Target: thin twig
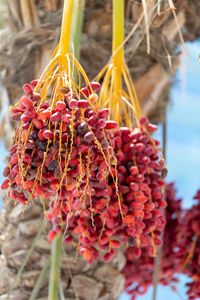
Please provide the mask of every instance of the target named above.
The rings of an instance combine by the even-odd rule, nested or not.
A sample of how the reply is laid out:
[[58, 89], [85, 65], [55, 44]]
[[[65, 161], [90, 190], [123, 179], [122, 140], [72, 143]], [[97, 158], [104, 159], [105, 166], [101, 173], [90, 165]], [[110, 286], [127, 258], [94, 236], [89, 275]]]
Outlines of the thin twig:
[[[127, 36], [124, 40], [123, 42], [116, 50], [113, 54], [112, 56], [114, 56], [121, 48], [122, 47], [127, 43], [134, 34], [141, 23], [144, 17], [145, 17], [144, 10], [143, 11], [140, 16], [136, 23], [131, 30]], [[159, 4], [164, 0], [160, 0], [155, 6], [153, 6], [149, 13], [150, 17], [152, 15], [153, 11], [157, 8], [158, 4]], [[141, 41], [143, 38], [143, 36], [150, 26], [150, 24], [148, 21], [147, 25], [146, 27], [145, 25], [144, 33], [142, 33], [142, 37]], [[152, 22], [153, 20], [155, 16], [152, 18]], [[141, 40], [140, 42], [137, 44], [140, 44]], [[148, 20], [148, 18], [146, 19]]]
[[167, 57], [169, 65], [170, 70], [172, 70], [172, 57], [169, 52], [166, 45], [165, 38], [162, 34], [162, 39], [164, 48], [167, 54]]
[[149, 24], [147, 8], [146, 0], [142, 0], [143, 8], [144, 12], [144, 16], [146, 27], [145, 32], [146, 30], [147, 49], [147, 54], [150, 54], [150, 37], [149, 28]]
[[160, 5], [163, 0], [158, 0], [155, 6], [156, 9], [157, 7], [157, 12], [159, 16], [160, 14]]
[[[139, 46], [142, 41], [146, 31], [146, 26], [143, 31], [140, 36], [140, 37], [137, 42], [128, 59], [128, 61], [130, 61], [135, 53]], [[150, 21], [149, 22], [149, 27], [155, 18], [157, 14], [156, 12], [150, 19], [149, 17]], [[144, 16], [144, 13], [143, 13], [140, 18], [141, 18], [141, 22], [142, 20], [143, 19], [141, 17], [142, 17]], [[130, 38], [133, 34], [131, 34], [131, 36], [130, 35], [130, 34], [126, 37], [128, 38], [128, 37]], [[152, 14], [154, 9], [155, 8], [153, 8], [150, 13]], [[138, 25], [135, 29], [136, 30], [139, 25], [138, 23]], [[133, 33], [132, 32], [133, 29], [132, 29], [130, 33]], [[138, 22], [140, 20], [139, 18]]]
[[182, 34], [180, 25], [179, 24], [176, 12], [176, 9], [174, 5], [173, 0], [168, 0], [169, 6], [174, 17], [175, 22], [178, 30], [179, 36], [183, 49], [183, 50], [185, 53], [187, 57], [190, 64], [192, 70], [195, 71], [195, 70], [190, 59], [187, 49], [185, 45], [184, 39]]

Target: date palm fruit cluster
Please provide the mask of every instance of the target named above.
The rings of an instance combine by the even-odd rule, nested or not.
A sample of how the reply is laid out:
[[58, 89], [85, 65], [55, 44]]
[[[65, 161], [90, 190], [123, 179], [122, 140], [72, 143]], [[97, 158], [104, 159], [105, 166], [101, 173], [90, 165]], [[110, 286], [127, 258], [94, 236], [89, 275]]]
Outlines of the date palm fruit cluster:
[[179, 273], [185, 274], [190, 278], [190, 282], [186, 284], [188, 289], [187, 291], [188, 299], [191, 300], [200, 299], [200, 190], [198, 190], [194, 198], [198, 202], [190, 208], [191, 209], [186, 210], [181, 220], [181, 224], [177, 241], [177, 246], [178, 250], [176, 254], [176, 258], [178, 261], [178, 265]]
[[[179, 271], [176, 257], [177, 241], [179, 233], [180, 225], [180, 220], [182, 212], [181, 204], [182, 200], [176, 198], [176, 191], [173, 183], [171, 183], [166, 186], [166, 199], [167, 203], [166, 214], [166, 226], [164, 232], [162, 254], [161, 263], [158, 280], [160, 284], [165, 285], [171, 285], [175, 290], [175, 285], [177, 281], [176, 275]], [[123, 271], [126, 279], [125, 286], [127, 292], [131, 295], [131, 299], [134, 300], [138, 296], [145, 294], [150, 286], [153, 285], [154, 259], [150, 257], [147, 251], [142, 252], [142, 254], [139, 259], [137, 257], [134, 252], [134, 247], [130, 247], [125, 250], [126, 260], [126, 264]], [[155, 234], [158, 232], [156, 230]]]
[[[56, 202], [62, 199], [70, 199], [76, 194], [80, 197], [91, 193], [93, 181], [105, 179], [108, 174], [113, 160], [112, 147], [108, 130], [118, 125], [113, 121], [106, 121], [109, 112], [106, 110], [95, 111], [86, 99], [78, 98], [78, 96], [63, 87], [58, 94], [58, 101], [52, 106], [46, 101], [41, 102], [41, 95], [33, 93], [33, 88], [36, 83], [34, 80], [30, 85], [26, 84], [24, 87], [25, 94], [21, 99], [18, 105], [14, 107], [11, 113], [11, 118], [18, 121], [18, 125], [10, 152], [9, 165], [5, 168], [4, 173], [7, 178], [2, 185], [2, 189], [9, 187], [9, 196], [13, 199], [26, 204], [32, 199], [39, 197], [52, 200]], [[97, 100], [97, 95], [93, 93], [90, 98], [93, 102]], [[98, 84], [93, 84], [96, 88], [98, 88]]]
[[[199, 269], [200, 261], [200, 223], [199, 219], [200, 211], [200, 189], [194, 198], [198, 202], [190, 208], [186, 210], [182, 208], [181, 199], [176, 199], [176, 191], [174, 187], [174, 183], [171, 183], [166, 186], [166, 200], [167, 204], [166, 211], [166, 226], [164, 232], [162, 254], [158, 280], [161, 285], [170, 285], [175, 292], [176, 290], [176, 284], [178, 281], [177, 275], [184, 274], [188, 276], [190, 280], [186, 285], [187, 287], [187, 295], [189, 300], [200, 299], [200, 273]], [[149, 255], [147, 251], [143, 251], [139, 259], [135, 256], [133, 247], [128, 247], [125, 252], [126, 260], [126, 264], [123, 271], [126, 279], [125, 284], [125, 288], [128, 294], [130, 294], [132, 300], [136, 299], [137, 297], [146, 293], [151, 285], [153, 285], [154, 261]]]
[[8, 188], [8, 197], [27, 205], [29, 201], [35, 198], [40, 198], [49, 209], [45, 217], [53, 222], [54, 228], [49, 232], [48, 239], [52, 242], [57, 234], [63, 234], [64, 243], [74, 242], [82, 256], [90, 263], [98, 259], [99, 253], [103, 253], [103, 261], [108, 262], [115, 254], [115, 249], [120, 247], [122, 242], [132, 246], [137, 257], [141, 256], [141, 249], [146, 248], [150, 256], [156, 256], [156, 248], [162, 243], [159, 237], [165, 225], [165, 218], [162, 212], [167, 203], [163, 200], [163, 194], [165, 166], [158, 149], [159, 142], [152, 139], [150, 134], [156, 131], [156, 126], [150, 124], [146, 118], [141, 118], [139, 127], [132, 130], [125, 127], [117, 128], [117, 122], [107, 119], [109, 115], [109, 110], [105, 108], [99, 110], [97, 90], [101, 88], [98, 83], [93, 82], [76, 93], [66, 85], [60, 87], [53, 102], [34, 90], [39, 83], [42, 88], [42, 83], [33, 80], [30, 84], [25, 84], [24, 89], [25, 94], [11, 112], [11, 118], [18, 122], [10, 152], [9, 165], [4, 169], [4, 174], [7, 178], [2, 185], [3, 190]]
[[[113, 131], [112, 139], [114, 146], [114, 152], [117, 159], [117, 169], [112, 168], [107, 180], [96, 181], [94, 188], [94, 192], [85, 202], [85, 210], [82, 209], [82, 205], [83, 199], [77, 196], [73, 199], [74, 203], [74, 209], [76, 213], [72, 215], [67, 205], [62, 205], [62, 216], [59, 212], [60, 204], [55, 205], [46, 217], [52, 220], [55, 226], [48, 236], [51, 241], [61, 229], [65, 231], [66, 235], [64, 241], [68, 243], [77, 241], [77, 234], [79, 251], [90, 264], [99, 257], [99, 252], [103, 253], [102, 259], [106, 262], [110, 261], [115, 254], [115, 249], [120, 247], [122, 243], [130, 244], [134, 246], [134, 252], [139, 258], [142, 248], [147, 248], [150, 256], [155, 256], [157, 246], [162, 243], [158, 236], [165, 225], [165, 219], [163, 215], [163, 208], [167, 205], [164, 200], [162, 191], [164, 184], [162, 177], [164, 168], [163, 162], [157, 154], [156, 141], [152, 141], [148, 131], [154, 131], [157, 129], [145, 119], [141, 119], [141, 128], [132, 130], [126, 127], [122, 127]], [[117, 186], [114, 179], [117, 174]]]

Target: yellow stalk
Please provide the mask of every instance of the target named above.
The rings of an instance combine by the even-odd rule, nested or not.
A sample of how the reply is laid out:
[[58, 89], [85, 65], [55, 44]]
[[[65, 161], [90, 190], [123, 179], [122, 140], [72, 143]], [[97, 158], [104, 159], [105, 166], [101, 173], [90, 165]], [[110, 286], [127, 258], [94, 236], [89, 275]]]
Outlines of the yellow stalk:
[[60, 42], [59, 46], [59, 50], [61, 55], [65, 55], [68, 53], [69, 53], [70, 40], [70, 36], [72, 19], [73, 10], [74, 0], [66, 0], [64, 1], [63, 16], [61, 30]]
[[[104, 76], [102, 87], [100, 94], [99, 99], [100, 106], [109, 108], [111, 112], [111, 118], [118, 122], [121, 126], [123, 124], [130, 127], [134, 126], [134, 116], [139, 127], [139, 123], [138, 121], [141, 116], [140, 108], [133, 82], [124, 59], [124, 0], [113, 0], [113, 23], [112, 58], [108, 65], [103, 68], [97, 76], [98, 82]], [[123, 89], [123, 84], [125, 85], [127, 92]]]
[[131, 87], [130, 99], [136, 112], [136, 116], [137, 118], [141, 118], [142, 114], [141, 115], [141, 110], [138, 97], [137, 96], [137, 95], [132, 79], [128, 68], [126, 64], [124, 64], [124, 69]]
[[113, 68], [113, 65], [108, 65], [110, 66], [106, 66], [107, 68], [104, 67], [102, 71], [104, 71], [104, 72], [100, 72], [99, 77], [97, 80], [99, 81], [104, 74], [105, 73], [106, 70], [106, 72], [102, 86], [102, 91], [99, 96], [99, 101], [100, 103], [106, 100], [110, 101], [109, 100], [109, 95], [108, 97], [109, 88], [109, 84]]
[[112, 50], [113, 56], [113, 66], [114, 64], [113, 72], [113, 76], [112, 80], [114, 84], [114, 96], [113, 94], [114, 99], [115, 115], [116, 117], [115, 119], [118, 123], [120, 120], [120, 112], [119, 101], [117, 101], [117, 98], [119, 98], [119, 90], [121, 90], [122, 86], [122, 79], [121, 66], [123, 65], [124, 61], [124, 48], [122, 45], [124, 37], [124, 0], [113, 0], [113, 40], [112, 44], [113, 48]]
[[124, 37], [124, 0], [113, 0], [113, 47], [112, 51], [113, 55], [113, 62], [115, 66], [119, 67], [122, 65], [124, 57], [124, 47], [122, 46]]

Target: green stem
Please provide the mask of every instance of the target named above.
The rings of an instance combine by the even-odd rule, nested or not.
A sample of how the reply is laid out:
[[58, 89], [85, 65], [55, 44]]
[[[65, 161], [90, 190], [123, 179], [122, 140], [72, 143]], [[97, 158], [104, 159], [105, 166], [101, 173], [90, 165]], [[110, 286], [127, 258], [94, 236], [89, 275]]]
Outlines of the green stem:
[[113, 47], [112, 51], [113, 55], [113, 60], [114, 64], [118, 67], [120, 67], [123, 61], [124, 53], [124, 47], [122, 46], [124, 38], [124, 0], [113, 0], [113, 36], [112, 47]]
[[35, 300], [38, 295], [39, 292], [46, 276], [48, 271], [50, 267], [50, 263], [51, 261], [50, 257], [49, 257], [44, 266], [39, 276], [35, 286], [33, 290], [29, 299], [30, 300]]
[[40, 237], [47, 224], [47, 221], [44, 221], [33, 242], [28, 252], [27, 253], [25, 258], [18, 272], [16, 277], [9, 290], [6, 298], [4, 299], [7, 300], [8, 300], [12, 292], [15, 287], [16, 284], [20, 278], [23, 271], [36, 245], [36, 244]]
[[59, 290], [60, 300], [65, 300], [65, 298], [63, 290], [61, 283], [59, 285]]
[[80, 54], [80, 46], [81, 38], [83, 23], [83, 19], [85, 4], [85, 0], [74, 0], [73, 18], [72, 21], [72, 29], [71, 34], [73, 42], [73, 50], [71, 46], [71, 52], [74, 53], [75, 58], [78, 60], [79, 60]]
[[61, 234], [57, 237], [56, 237], [52, 244], [51, 261], [50, 282], [49, 280], [49, 291], [48, 300], [57, 300], [58, 298], [58, 294], [60, 275], [60, 270], [61, 256], [62, 240], [62, 236]]

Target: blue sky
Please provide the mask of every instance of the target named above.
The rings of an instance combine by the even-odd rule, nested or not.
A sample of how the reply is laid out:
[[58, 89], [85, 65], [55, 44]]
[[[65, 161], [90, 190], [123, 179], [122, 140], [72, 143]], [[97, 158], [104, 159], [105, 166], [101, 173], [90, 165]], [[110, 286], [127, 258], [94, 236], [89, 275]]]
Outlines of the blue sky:
[[[200, 101], [199, 97], [200, 91], [199, 65], [197, 65], [197, 59], [200, 53], [200, 43], [195, 43], [193, 44], [188, 44], [187, 47], [190, 59], [195, 69], [195, 72], [191, 69], [190, 65], [185, 58], [182, 58], [181, 65], [177, 73], [175, 84], [171, 92], [171, 103], [168, 108], [167, 121], [167, 150], [168, 182], [175, 181], [179, 196], [184, 198], [184, 206], [189, 208], [192, 204], [192, 198], [198, 188], [200, 188], [200, 179], [199, 181], [200, 166]], [[169, 298], [173, 300], [180, 300], [180, 295], [176, 294], [168, 287], [159, 286], [157, 299], [162, 300], [168, 300]], [[6, 152], [1, 140], [0, 147], [0, 156], [1, 162], [0, 181], [2, 184], [3, 178], [2, 173], [4, 166], [3, 162]], [[185, 278], [183, 275], [181, 278], [181, 282], [178, 287], [179, 293], [184, 297], [181, 299], [187, 299], [184, 286]], [[147, 294], [139, 298], [141, 300], [152, 300], [152, 287]], [[130, 298], [124, 293], [120, 298], [120, 300], [127, 300]], [[2, 205], [0, 202], [0, 208]]]
[[198, 188], [200, 188], [200, 178], [199, 174], [200, 164], [200, 74], [199, 76], [200, 65], [197, 65], [197, 59], [200, 53], [200, 43], [196, 43], [187, 45], [188, 52], [192, 63], [196, 70], [197, 71], [193, 71], [188, 63], [186, 64], [185, 59], [182, 59], [182, 63], [177, 75], [177, 82], [171, 92], [171, 104], [168, 108], [167, 124], [168, 128], [167, 133], [167, 163], [169, 172], [168, 177], [168, 181], [175, 180], [179, 195], [184, 198], [184, 207], [191, 207], [191, 200]]

